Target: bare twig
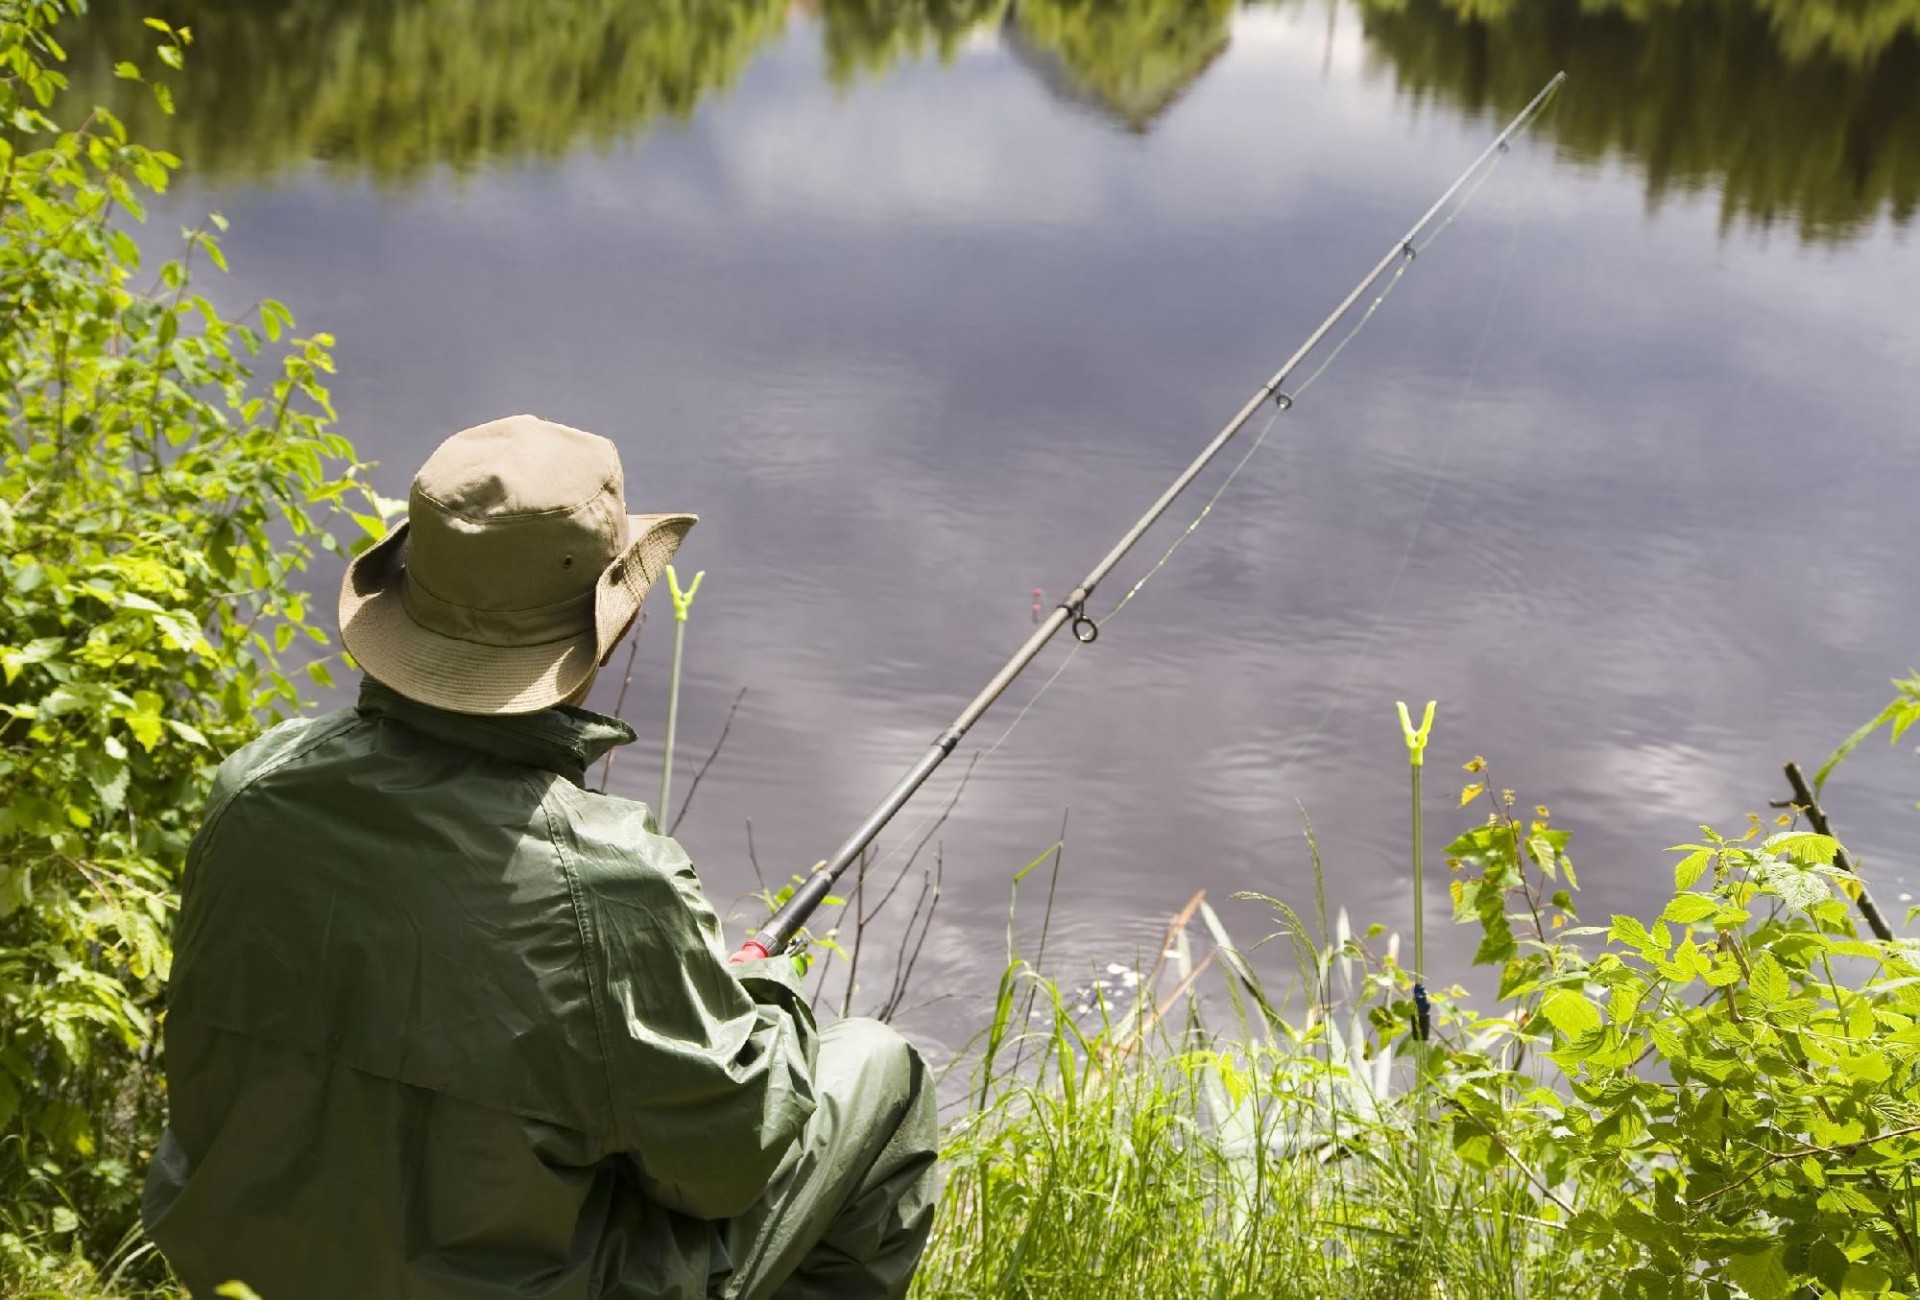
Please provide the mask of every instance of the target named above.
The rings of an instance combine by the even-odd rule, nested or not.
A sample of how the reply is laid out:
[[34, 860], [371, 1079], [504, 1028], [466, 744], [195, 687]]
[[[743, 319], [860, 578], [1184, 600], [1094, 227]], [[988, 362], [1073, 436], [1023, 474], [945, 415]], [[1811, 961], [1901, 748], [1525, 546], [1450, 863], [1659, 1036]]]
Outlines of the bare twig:
[[1480, 1128], [1489, 1138], [1538, 1189], [1543, 1195], [1565, 1213], [1570, 1221], [1576, 1217], [1576, 1212], [1568, 1203], [1555, 1193], [1545, 1179], [1518, 1156], [1496, 1131], [1469, 1111], [1455, 1103], [1450, 1103], [1453, 1110]]
[[1192, 918], [1205, 898], [1205, 890], [1196, 892], [1188, 901], [1171, 919], [1160, 946], [1159, 953], [1152, 967], [1143, 977], [1139, 987], [1138, 997], [1144, 1000], [1156, 997], [1158, 980], [1178, 936], [1190, 923]]
[[750, 866], [753, 871], [762, 895], [766, 896], [767, 888], [765, 877], [756, 855], [751, 819], [746, 817], [745, 822], [748, 855]]
[[849, 963], [847, 982], [842, 999], [842, 1015], [850, 1014], [855, 981], [866, 928], [886, 910], [934, 836], [947, 822], [961, 798], [981, 757], [974, 754], [961, 780], [939, 814], [930, 821], [883, 893], [869, 910], [866, 905], [865, 886], [868, 874], [877, 866], [889, 862], [897, 850], [875, 860], [869, 850], [863, 851], [857, 867], [858, 872], [852, 894], [853, 936], [847, 948]]
[[[644, 625], [645, 613], [644, 606], [638, 617], [639, 621], [630, 634], [629, 651], [624, 671], [622, 683], [615, 702], [613, 713], [614, 717], [621, 717], [628, 692], [632, 682], [640, 632]], [[610, 775], [620, 746], [616, 746], [607, 752], [602, 772], [601, 793], [606, 793], [609, 789]]]
[[[941, 894], [944, 864], [942, 849], [936, 848], [934, 868], [924, 880], [922, 890], [902, 934], [892, 989], [876, 1018], [888, 1022], [898, 1013], [932, 924]], [[920, 919], [920, 933], [910, 956], [906, 954], [906, 946], [916, 919]], [[922, 916], [922, 904], [926, 910]]]
[[852, 900], [852, 910], [855, 920], [854, 936], [850, 947], [846, 984], [842, 996], [840, 1013], [843, 1018], [851, 1015], [851, 1007], [867, 923], [870, 918], [865, 911], [865, 884], [871, 865], [870, 847], [863, 851], [859, 860]]
[[[1877, 938], [1890, 943], [1895, 937], [1892, 929], [1868, 892], [1864, 879], [1844, 848], [1838, 848], [1835, 853], [1834, 864], [1854, 877], [1860, 883], [1856, 906]], [[1794, 794], [1791, 805], [1803, 811], [1815, 832], [1836, 839], [1824, 811], [1805, 779], [1797, 763], [1788, 761], [1783, 767]]]
[[[1691, 1204], [1705, 1205], [1739, 1188], [1773, 1167], [1784, 1162], [1811, 1157], [1854, 1154], [1861, 1149], [1884, 1141], [1920, 1133], [1920, 1125], [1910, 1125], [1856, 1141], [1824, 1147], [1808, 1145], [1790, 1151], [1775, 1153], [1741, 1177], [1704, 1195]], [[1828, 1170], [1829, 1176], [1836, 1171]]]
[[1146, 1001], [1147, 1010], [1141, 1014], [1139, 1022], [1132, 1034], [1118, 1042], [1111, 1053], [1115, 1057], [1123, 1057], [1144, 1042], [1148, 1034], [1162, 1022], [1168, 1013], [1208, 968], [1221, 949], [1217, 947], [1210, 951], [1184, 975], [1169, 994], [1156, 1002]]
[[947, 822], [964, 793], [981, 758], [977, 752], [972, 757], [960, 782], [939, 815], [931, 824], [911, 851], [905, 863], [885, 896], [876, 904], [871, 916], [877, 916], [889, 903], [901, 882], [910, 871], [933, 838]]
[[690, 784], [679, 809], [675, 814], [667, 834], [671, 836], [677, 833], [678, 826], [685, 818], [702, 780], [720, 753], [728, 737], [737, 711], [749, 688], [742, 687], [737, 693], [729, 710], [718, 738]]

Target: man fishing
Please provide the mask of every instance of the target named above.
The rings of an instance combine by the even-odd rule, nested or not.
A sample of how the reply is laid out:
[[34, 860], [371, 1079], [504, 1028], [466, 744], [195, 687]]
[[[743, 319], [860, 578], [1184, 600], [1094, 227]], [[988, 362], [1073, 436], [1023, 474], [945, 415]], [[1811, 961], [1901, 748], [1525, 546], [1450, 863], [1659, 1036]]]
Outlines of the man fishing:
[[588, 765], [635, 734], [622, 721], [583, 708], [596, 673], [627, 633], [695, 517], [627, 514], [619, 455], [606, 439], [522, 415], [459, 432], [437, 448], [412, 483], [408, 519], [350, 565], [339, 600], [343, 640], [367, 674], [356, 707], [280, 726], [226, 760], [189, 856], [164, 1032], [170, 1123], [148, 1173], [143, 1215], [151, 1236], [196, 1296], [241, 1279], [270, 1300], [649, 1297], [872, 1297], [904, 1295], [928, 1235], [935, 1191], [935, 1104], [923, 1062], [897, 1034], [874, 1021], [843, 1020], [819, 1032], [786, 957], [731, 962], [689, 859], [638, 804], [585, 789]]

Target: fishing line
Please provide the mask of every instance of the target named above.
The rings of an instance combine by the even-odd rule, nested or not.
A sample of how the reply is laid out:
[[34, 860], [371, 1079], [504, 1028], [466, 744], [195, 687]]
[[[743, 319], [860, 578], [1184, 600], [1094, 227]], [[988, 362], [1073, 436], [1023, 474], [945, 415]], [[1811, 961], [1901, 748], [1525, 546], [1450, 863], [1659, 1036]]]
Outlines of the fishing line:
[[[1328, 370], [1352, 342], [1368, 326], [1416, 262], [1465, 212], [1505, 159], [1502, 152], [1459, 197], [1447, 216], [1403, 257], [1384, 286], [1351, 327], [1292, 392], [1288, 404], [1276, 404], [1251, 443], [1197, 513], [1142, 576], [1095, 623], [1102, 629], [1129, 605], [1211, 515], [1230, 487], [1261, 449], [1279, 420]], [[1313, 740], [1317, 739], [1341, 704], [1366, 657], [1414, 551], [1439, 479], [1439, 469], [1430, 479], [1416, 527], [1363, 642], [1362, 649], [1335, 696], [1309, 734], [1300, 740], [1275, 777], [1289, 772]], [[992, 742], [974, 753], [960, 781], [970, 781], [1001, 748], [1090, 642], [1077, 641]], [[1521, 227], [1516, 225], [1480, 342], [1447, 430], [1448, 447], [1479, 369], [1499, 306], [1504, 298]], [[942, 815], [947, 802], [943, 799], [926, 813], [882, 855], [862, 869], [862, 875], [887, 867], [910, 845], [915, 845]]]
[[[1101, 625], [1086, 609], [1094, 592], [1269, 400], [1276, 405], [1249, 448], [1187, 529], [1108, 615], [1122, 609], [1205, 519], [1269, 434], [1279, 414], [1316, 381], [1376, 313], [1422, 251], [1449, 228], [1490, 177], [1516, 137], [1536, 119], [1566, 79], [1563, 73], [1556, 75], [1450, 185], [1231, 418], [971, 700], [832, 855], [801, 880], [757, 934], [745, 942], [734, 960], [752, 960], [783, 951], [840, 877], [858, 861], [872, 865], [866, 850], [946, 761], [973, 727], [1062, 629], [1070, 629], [1082, 647], [1098, 638]], [[1385, 283], [1357, 321], [1292, 394], [1283, 387], [1384, 277]], [[969, 765], [969, 774], [995, 753], [1076, 656], [1069, 654], [995, 741]], [[937, 816], [931, 809], [908, 836], [880, 859], [885, 865]]]
[[1514, 226], [1499, 280], [1472, 360], [1442, 438], [1442, 454], [1431, 473], [1416, 520], [1384, 596], [1341, 683], [1312, 730], [1297, 742], [1292, 753], [1274, 773], [1275, 783], [1288, 774], [1311, 744], [1323, 734], [1327, 723], [1345, 702], [1349, 691], [1367, 661], [1423, 531], [1434, 496], [1451, 459], [1460, 420], [1477, 379], [1510, 278], [1520, 240], [1529, 216], [1524, 216]]
[[[1204, 522], [1235, 479], [1261, 448], [1280, 414], [1289, 409], [1314, 385], [1360, 332], [1368, 325], [1414, 263], [1416, 257], [1407, 257], [1400, 262], [1386, 286], [1372, 301], [1359, 319], [1292, 393], [1293, 401], [1286, 406], [1277, 405], [1247, 451], [1235, 465], [1189, 525], [1174, 540], [1158, 560], [1098, 622], [1103, 626], [1117, 616], [1167, 563], [1178, 549]], [[1415, 256], [1429, 248], [1458, 218], [1498, 167], [1497, 159], [1461, 198], [1447, 218], [1413, 249]]]

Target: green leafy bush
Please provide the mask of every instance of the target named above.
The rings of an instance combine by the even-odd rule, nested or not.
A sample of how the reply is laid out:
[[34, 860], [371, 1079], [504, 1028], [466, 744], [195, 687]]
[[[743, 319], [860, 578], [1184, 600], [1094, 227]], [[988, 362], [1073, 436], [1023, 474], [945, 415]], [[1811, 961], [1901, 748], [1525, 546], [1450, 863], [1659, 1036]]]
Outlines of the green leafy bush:
[[[917, 1294], [1061, 1297], [1113, 1294], [1328, 1296], [1829, 1298], [1920, 1294], [1920, 962], [1911, 943], [1860, 940], [1852, 922], [1853, 877], [1834, 866], [1834, 840], [1794, 828], [1681, 846], [1673, 898], [1656, 918], [1577, 927], [1567, 837], [1541, 808], [1523, 819], [1507, 791], [1486, 820], [1449, 844], [1457, 919], [1481, 929], [1478, 961], [1498, 969], [1501, 1014], [1477, 1015], [1460, 987], [1436, 991], [1433, 1041], [1412, 1042], [1411, 980], [1389, 940], [1384, 953], [1322, 916], [1316, 927], [1271, 898], [1300, 960], [1298, 1006], [1271, 995], [1198, 899], [1177, 921], [1166, 948], [1181, 968], [1170, 995], [1151, 971], [1133, 1008], [1084, 1028], [1049, 984], [1016, 961], [1004, 980], [971, 1110], [948, 1131], [949, 1183]], [[1216, 957], [1239, 1015], [1225, 1033], [1204, 1023], [1193, 979]], [[1038, 1029], [1022, 1034], [1014, 1011], [1026, 981], [1045, 992]], [[1184, 928], [1198, 909], [1218, 946], [1194, 962]], [[1463, 792], [1463, 806], [1488, 792], [1480, 779]]]
[[[1622, 1273], [1619, 1293], [1631, 1297], [1863, 1295], [1910, 1291], [1920, 1280], [1920, 955], [1911, 943], [1862, 940], [1853, 922], [1858, 880], [1835, 865], [1836, 841], [1795, 828], [1764, 836], [1757, 819], [1737, 842], [1706, 829], [1704, 842], [1679, 847], [1674, 896], [1656, 919], [1614, 916], [1609, 926], [1556, 932], [1540, 925], [1540, 897], [1565, 879], [1564, 839], [1541, 819], [1524, 828], [1509, 816], [1497, 815], [1449, 847], [1464, 872], [1456, 882], [1456, 903], [1489, 936], [1479, 956], [1501, 966], [1501, 995], [1523, 1001], [1526, 1029], [1559, 1076], [1526, 1107], [1508, 1108], [1480, 1087], [1453, 1092], [1458, 1155], [1493, 1162], [1528, 1152], [1551, 1176], [1578, 1169], [1581, 1182], [1619, 1189], [1617, 1195], [1567, 1199], [1571, 1233], [1608, 1247]], [[1569, 939], [1604, 934], [1607, 948], [1591, 957]]]
[[[224, 269], [221, 221], [187, 233], [172, 259], [151, 268], [130, 229], [178, 160], [141, 146], [98, 108], [66, 127], [54, 21], [81, 0], [0, 3], [0, 1292], [64, 1292], [88, 1275], [82, 1260], [119, 1257], [141, 1269], [133, 1209], [161, 1109], [155, 1056], [157, 1010], [180, 866], [214, 766], [300, 698], [283, 669], [300, 644], [323, 648], [328, 638], [309, 616], [299, 577], [316, 547], [335, 545], [321, 524], [351, 502], [370, 531], [381, 526], [351, 446], [329, 428], [327, 336], [286, 340], [293, 318], [278, 302], [228, 317], [194, 289], [190, 272], [201, 263]], [[162, 63], [178, 68], [191, 34], [154, 23]], [[301, 651], [307, 672], [324, 681], [318, 650]]]

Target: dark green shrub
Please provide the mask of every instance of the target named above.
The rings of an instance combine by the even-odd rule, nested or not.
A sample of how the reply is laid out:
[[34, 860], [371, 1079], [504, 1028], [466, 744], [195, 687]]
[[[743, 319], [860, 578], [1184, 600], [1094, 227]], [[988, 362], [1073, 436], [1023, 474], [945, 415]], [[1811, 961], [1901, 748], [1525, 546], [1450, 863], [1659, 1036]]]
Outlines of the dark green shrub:
[[[351, 445], [328, 428], [328, 337], [282, 341], [293, 319], [271, 300], [227, 317], [191, 285], [197, 263], [224, 269], [217, 215], [163, 264], [149, 267], [128, 227], [144, 218], [143, 199], [163, 191], [178, 160], [134, 143], [112, 114], [67, 103], [53, 24], [81, 0], [37, 0], [0, 9], [0, 423], [0, 1011], [0, 1293], [64, 1292], [86, 1281], [85, 1259], [140, 1258], [135, 1219], [139, 1182], [162, 1108], [154, 1048], [178, 873], [214, 766], [300, 697], [283, 670], [299, 644], [325, 646], [298, 581], [316, 547], [335, 545], [322, 523], [352, 501], [369, 531], [380, 527]], [[154, 24], [160, 61], [178, 68], [191, 34]], [[324, 661], [305, 649], [306, 671], [324, 681]], [[274, 348], [268, 374], [256, 375], [263, 348]]]

